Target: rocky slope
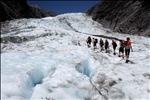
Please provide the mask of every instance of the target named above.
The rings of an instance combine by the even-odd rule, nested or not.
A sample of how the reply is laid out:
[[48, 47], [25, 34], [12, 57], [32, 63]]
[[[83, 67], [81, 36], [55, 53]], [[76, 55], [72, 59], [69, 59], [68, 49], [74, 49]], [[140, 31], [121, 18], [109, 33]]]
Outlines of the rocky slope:
[[112, 1], [114, 0], [103, 0], [102, 2], [96, 5], [87, 11], [86, 14], [92, 17], [93, 19], [93, 20], [97, 21], [103, 25], [104, 27], [112, 29], [114, 31], [116, 31], [125, 34], [133, 34], [145, 36], [150, 36], [150, 1], [142, 0], [129, 0], [125, 1], [119, 0]]
[[56, 16], [56, 13], [55, 13], [51, 11], [44, 10], [36, 6], [32, 6], [28, 5], [26, 0], [13, 0], [7, 1], [5, 0], [4, 2], [4, 0], [0, 2], [0, 13], [1, 11], [0, 17], [0, 21], [4, 21], [9, 20], [21, 18], [39, 18], [49, 16]]

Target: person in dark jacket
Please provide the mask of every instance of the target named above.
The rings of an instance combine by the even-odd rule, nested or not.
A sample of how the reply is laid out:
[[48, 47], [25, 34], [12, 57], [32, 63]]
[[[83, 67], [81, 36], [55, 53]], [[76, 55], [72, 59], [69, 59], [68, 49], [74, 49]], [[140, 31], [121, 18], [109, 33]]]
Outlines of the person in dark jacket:
[[102, 39], [102, 37], [99, 42], [100, 46], [100, 50], [102, 51], [103, 49], [104, 43]]
[[120, 40], [120, 44], [119, 51], [119, 57], [121, 57], [121, 52], [122, 54], [123, 59], [124, 57], [124, 49], [125, 45], [124, 47], [124, 41], [122, 40]]
[[108, 52], [109, 44], [109, 43], [106, 39], [105, 42], [105, 46], [106, 54]]
[[112, 44], [114, 52], [113, 54], [115, 55], [116, 54], [115, 49], [116, 51], [117, 43], [113, 40], [112, 39]]
[[90, 47], [91, 47], [91, 44], [92, 40], [90, 36], [89, 36], [86, 41], [87, 42], [87, 46]]

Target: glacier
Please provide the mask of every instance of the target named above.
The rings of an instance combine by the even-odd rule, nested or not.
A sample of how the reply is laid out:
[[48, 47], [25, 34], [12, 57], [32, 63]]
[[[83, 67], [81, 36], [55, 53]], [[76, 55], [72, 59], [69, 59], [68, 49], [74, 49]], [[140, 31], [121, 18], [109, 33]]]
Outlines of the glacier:
[[[102, 25], [92, 20], [90, 17], [83, 13], [67, 13], [69, 14], [64, 14], [53, 17], [49, 17], [38, 19], [20, 19], [8, 21], [1, 23], [1, 99], [4, 100], [70, 100], [149, 100], [150, 96], [150, 47], [149, 43], [150, 39], [146, 37], [141, 36], [137, 36], [125, 34], [120, 34], [116, 32], [112, 32], [110, 29], [103, 28]], [[100, 39], [102, 37], [97, 37], [93, 35], [103, 35], [109, 37], [114, 37], [125, 40], [127, 36], [131, 39], [133, 48], [133, 52], [131, 52], [129, 59], [135, 63], [125, 63], [125, 59], [120, 58], [116, 55], [113, 55], [113, 49], [111, 43], [111, 39], [106, 39], [109, 41], [110, 45], [109, 49], [111, 53], [105, 53], [104, 51], [100, 51], [99, 46], [97, 44], [98, 49], [94, 50], [93, 47], [88, 48], [86, 42], [86, 38], [89, 36]], [[119, 41], [117, 41], [117, 51], [119, 47]], [[107, 38], [103, 38], [104, 40]]]

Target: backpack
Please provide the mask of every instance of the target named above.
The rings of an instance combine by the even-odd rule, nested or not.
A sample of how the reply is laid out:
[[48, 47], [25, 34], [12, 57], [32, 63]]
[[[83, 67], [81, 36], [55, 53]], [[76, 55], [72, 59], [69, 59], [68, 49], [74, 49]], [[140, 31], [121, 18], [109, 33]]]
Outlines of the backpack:
[[124, 45], [126, 46], [130, 46], [131, 44], [131, 42], [129, 41], [125, 41]]
[[114, 41], [114, 46], [117, 47], [117, 43], [115, 42]]
[[104, 44], [103, 40], [100, 40], [100, 45], [104, 45]]
[[95, 43], [99, 42], [97, 41], [99, 40], [95, 39]]
[[120, 41], [120, 46], [124, 48], [125, 47], [125, 43], [121, 42]]
[[93, 40], [89, 37], [88, 40], [90, 42]]
[[90, 37], [88, 37], [86, 41], [89, 42], [91, 42], [92, 41]]
[[107, 40], [105, 43], [105, 46], [109, 46], [109, 42]]

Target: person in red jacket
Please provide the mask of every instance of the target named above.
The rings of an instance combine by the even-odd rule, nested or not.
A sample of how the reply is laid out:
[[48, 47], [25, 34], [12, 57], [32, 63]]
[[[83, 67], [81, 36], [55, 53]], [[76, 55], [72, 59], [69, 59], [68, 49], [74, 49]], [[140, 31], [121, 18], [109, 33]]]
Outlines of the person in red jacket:
[[132, 45], [130, 44], [132, 44], [129, 37], [126, 38], [128, 39], [124, 42], [125, 48], [126, 61], [127, 64], [129, 62], [129, 58], [130, 50], [131, 48], [133, 52]]
[[98, 38], [97, 40], [96, 37], [93, 41], [94, 50], [97, 49]]

